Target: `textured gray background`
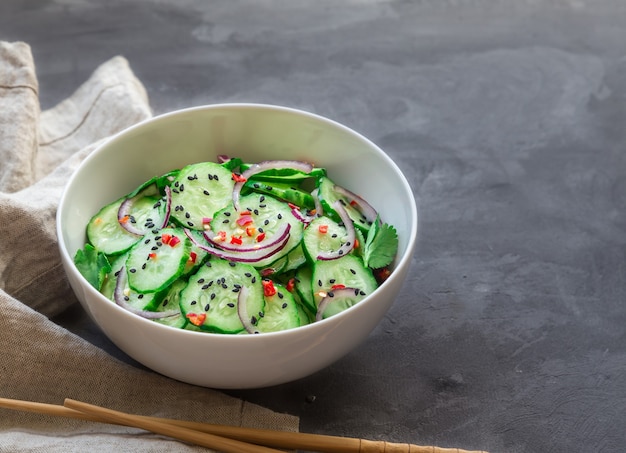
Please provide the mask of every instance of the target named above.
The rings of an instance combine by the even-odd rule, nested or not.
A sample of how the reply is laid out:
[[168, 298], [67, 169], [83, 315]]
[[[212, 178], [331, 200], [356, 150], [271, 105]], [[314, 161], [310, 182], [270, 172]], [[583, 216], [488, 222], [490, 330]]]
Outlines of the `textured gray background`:
[[[626, 2], [578, 0], [277, 1], [174, 1], [2, 0], [0, 4], [0, 40], [24, 40], [32, 46], [39, 77], [43, 109], [70, 95], [100, 63], [117, 54], [124, 55], [147, 88], [155, 113], [206, 103], [244, 101], [283, 104], [325, 115], [356, 129], [383, 147], [404, 171], [416, 194], [421, 221], [418, 247], [407, 283], [389, 315], [360, 348], [316, 375], [279, 387], [231, 393], [301, 418], [304, 431], [508, 452], [626, 452]], [[125, 359], [75, 307], [58, 320], [84, 337]]]

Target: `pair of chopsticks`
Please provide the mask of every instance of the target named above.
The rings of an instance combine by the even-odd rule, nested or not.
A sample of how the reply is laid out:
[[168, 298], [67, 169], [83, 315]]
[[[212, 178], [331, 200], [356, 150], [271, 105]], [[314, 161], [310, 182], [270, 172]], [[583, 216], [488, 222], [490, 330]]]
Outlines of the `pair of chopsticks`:
[[471, 451], [454, 448], [443, 448], [432, 446], [422, 446], [344, 437], [231, 426], [130, 414], [66, 398], [63, 405], [58, 405], [3, 398], [0, 398], [0, 407], [10, 409], [127, 426], [141, 429], [226, 453], [285, 453], [276, 449], [300, 450], [334, 453], [488, 453], [483, 451]]

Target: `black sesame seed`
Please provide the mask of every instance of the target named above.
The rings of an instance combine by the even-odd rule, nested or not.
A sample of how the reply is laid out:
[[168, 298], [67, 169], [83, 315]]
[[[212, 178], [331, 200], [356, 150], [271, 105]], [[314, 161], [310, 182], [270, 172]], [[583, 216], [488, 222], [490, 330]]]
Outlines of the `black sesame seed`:
[[257, 189], [261, 186], [257, 183], [254, 183], [253, 186], [253, 187]]
[[117, 277], [119, 274], [121, 270], [119, 270], [115, 272], [114, 275]]
[[329, 283], [334, 284], [336, 281], [336, 279], [332, 278], [334, 279], [330, 279], [329, 282]]
[[208, 178], [209, 180], [213, 180], [213, 175], [212, 174], [208, 174]]
[[210, 300], [214, 300], [216, 296], [215, 292], [214, 294], [213, 292], [210, 297]]
[[331, 236], [332, 238], [336, 238], [337, 236], [337, 234], [333, 233]]
[[193, 227], [194, 225], [194, 223], [190, 221], [187, 222], [187, 223], [189, 227]]
[[143, 271], [144, 270], [146, 269], [146, 263], [143, 263], [141, 267]]
[[355, 275], [356, 275], [356, 271], [354, 269], [350, 269], [350, 272]]
[[130, 299], [128, 296], [124, 296], [124, 300], [127, 301], [131, 300]]
[[241, 288], [239, 287], [234, 287], [232, 290], [232, 292], [237, 293], [239, 292]]
[[161, 205], [161, 201], [157, 201], [153, 206], [153, 208], [159, 208]]
[[273, 187], [268, 185], [267, 187], [266, 185], [266, 190], [268, 191], [272, 191], [273, 189]]
[[343, 250], [339, 250], [338, 253], [338, 255], [343, 255], [344, 253], [344, 251]]
[[282, 215], [280, 212], [277, 216], [278, 219], [282, 219]]
[[205, 263], [206, 267], [212, 267], [212, 263], [208, 261]]
[[196, 305], [197, 303], [197, 301], [196, 300], [192, 300], [190, 303], [190, 305]]
[[210, 194], [210, 192], [208, 190], [204, 189], [203, 191], [204, 195], [209, 196]]
[[169, 301], [168, 299], [164, 299], [162, 303], [163, 308], [164, 307], [168, 305]]
[[148, 244], [151, 240], [150, 239], [146, 239], [144, 242], [144, 244]]
[[278, 297], [281, 299], [285, 298], [284, 297], [284, 296], [281, 292], [277, 292]]
[[139, 294], [138, 297], [138, 299], [143, 299], [144, 295], [145, 294]]
[[320, 278], [318, 281], [318, 286], [322, 287], [320, 286], [322, 286], [322, 282]]
[[219, 181], [219, 178], [217, 174], [215, 174], [214, 176], [213, 174], [214, 180]]
[[264, 203], [260, 204], [259, 205], [260, 208], [264, 208], [268, 206]]
[[235, 267], [236, 265], [236, 263], [231, 261], [229, 261], [229, 265], [232, 267]]
[[266, 225], [266, 227], [269, 223], [269, 219], [267, 219], [264, 221], [264, 225]]
[[252, 325], [256, 325], [257, 323], [257, 318], [254, 316], [252, 316], [251, 319], [251, 323]]
[[186, 212], [185, 214], [185, 218], [189, 219], [191, 216], [189, 212]]
[[227, 306], [231, 308], [234, 308], [235, 306], [235, 304], [233, 303], [228, 303]]
[[210, 304], [206, 304], [204, 307], [204, 311], [209, 311], [210, 307]]
[[154, 246], [150, 248], [152, 249], [151, 250], [155, 251], [159, 249], [159, 248], [158, 246]]
[[227, 211], [223, 213], [225, 214], [224, 215], [228, 217], [231, 216], [232, 213]]
[[258, 313], [259, 318], [263, 318], [264, 317], [264, 313], [260, 311]]
[[264, 231], [265, 230], [261, 227], [259, 227], [258, 230], [259, 233], [263, 233]]
[[129, 270], [130, 273], [135, 273], [136, 271], [136, 269], [134, 268], [132, 268], [130, 269]]
[[157, 229], [153, 229], [152, 232], [154, 234], [156, 234], [160, 231]]
[[259, 199], [259, 200], [261, 203], [265, 201], [265, 196], [263, 195], [261, 195]]
[[252, 283], [254, 284], [256, 281], [256, 277], [252, 277], [251, 282]]
[[254, 209], [253, 213], [258, 216], [259, 214], [259, 213], [258, 209]]
[[246, 272], [244, 275], [249, 278], [253, 275], [249, 272]]
[[202, 286], [201, 289], [204, 290], [208, 289], [210, 285], [206, 284]]
[[288, 305], [287, 303], [283, 303], [282, 305], [282, 309], [286, 309]]
[[367, 294], [365, 292], [361, 290], [360, 292], [359, 290], [359, 295], [364, 296]]
[[160, 247], [164, 244], [162, 242], [158, 241], [156, 243], [158, 247]]
[[229, 223], [229, 219], [226, 219], [221, 223], [225, 224]]

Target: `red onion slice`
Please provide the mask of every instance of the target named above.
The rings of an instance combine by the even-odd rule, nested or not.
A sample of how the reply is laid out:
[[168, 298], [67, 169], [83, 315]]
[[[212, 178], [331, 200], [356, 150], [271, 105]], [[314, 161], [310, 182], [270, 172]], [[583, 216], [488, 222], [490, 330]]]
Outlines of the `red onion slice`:
[[354, 248], [356, 237], [356, 233], [353, 221], [349, 216], [343, 205], [340, 201], [335, 201], [332, 206], [332, 207], [340, 217], [346, 229], [347, 235], [346, 241], [342, 244], [340, 248], [334, 251], [322, 252], [317, 256], [317, 260], [331, 260], [339, 258], [349, 253]]
[[209, 243], [218, 248], [224, 250], [241, 253], [244, 252], [253, 252], [273, 247], [286, 238], [289, 234], [291, 227], [290, 223], [285, 223], [277, 232], [277, 233], [270, 238], [266, 238], [262, 242], [251, 244], [232, 244], [215, 239], [218, 235], [211, 230], [203, 231], [203, 236]]
[[166, 228], [168, 225], [171, 213], [171, 205], [172, 203], [171, 190], [169, 186], [165, 186], [164, 188], [165, 194], [165, 216], [162, 224], [161, 229]]
[[319, 189], [317, 188], [311, 192], [314, 201], [316, 213], [317, 216], [321, 216], [325, 213], [324, 212], [321, 202], [319, 198]]
[[282, 249], [286, 244], [290, 237], [288, 233], [285, 238], [275, 244], [271, 247], [262, 249], [255, 250], [248, 252], [235, 252], [216, 248], [206, 244], [201, 244], [188, 229], [184, 229], [185, 233], [194, 244], [201, 249], [217, 257], [233, 261], [249, 263], [254, 263], [270, 257]]
[[126, 286], [127, 278], [125, 266], [122, 266], [117, 273], [117, 279], [114, 291], [114, 299], [117, 304], [126, 310], [147, 319], [157, 319], [179, 315], [180, 310], [156, 311], [140, 310], [127, 303], [125, 294], [123, 293]]
[[310, 173], [313, 169], [313, 165], [307, 162], [290, 160], [270, 160], [268, 161], [263, 161], [259, 163], [253, 164], [241, 174], [241, 180], [235, 183], [232, 194], [233, 204], [236, 210], [239, 210], [239, 203], [240, 193], [245, 183], [251, 176], [268, 170], [289, 168], [306, 173]]
[[118, 210], [118, 214], [117, 215], [119, 224], [123, 229], [132, 234], [139, 236], [143, 236], [145, 232], [135, 227], [131, 219], [131, 214], [132, 207], [136, 199], [143, 197], [139, 194], [135, 196], [130, 198], [126, 198], [121, 204]]
[[242, 286], [239, 291], [237, 302], [237, 311], [239, 318], [243, 325], [245, 330], [250, 334], [256, 334], [260, 333], [254, 326], [249, 316], [247, 311], [246, 300], [248, 296], [248, 290], [246, 286]]
[[301, 222], [306, 225], [310, 224], [315, 218], [315, 216], [304, 214], [299, 208], [295, 207], [291, 209], [291, 212], [294, 217]]
[[337, 193], [341, 194], [351, 202], [350, 204], [355, 207], [358, 211], [362, 213], [366, 220], [372, 223], [378, 218], [378, 214], [374, 207], [370, 205], [367, 201], [358, 195], [351, 191], [343, 187], [338, 185], [334, 185], [333, 190]]
[[326, 296], [320, 301], [315, 317], [315, 321], [322, 321], [324, 313], [329, 304], [333, 302], [338, 302], [345, 299], [354, 297], [359, 295], [359, 289], [351, 287], [345, 287], [328, 291]]

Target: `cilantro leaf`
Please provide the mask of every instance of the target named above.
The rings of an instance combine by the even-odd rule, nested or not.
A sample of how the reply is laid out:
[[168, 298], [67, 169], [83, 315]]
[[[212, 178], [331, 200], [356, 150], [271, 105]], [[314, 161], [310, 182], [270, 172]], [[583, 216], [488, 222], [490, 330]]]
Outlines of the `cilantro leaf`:
[[74, 262], [79, 271], [88, 281], [94, 287], [99, 290], [101, 287], [107, 273], [111, 272], [111, 266], [105, 255], [97, 250], [90, 244], [86, 244], [84, 248], [77, 251], [74, 258]]
[[390, 264], [393, 260], [397, 253], [398, 245], [398, 238], [396, 229], [392, 226], [385, 223], [382, 225], [378, 219], [373, 223], [368, 235], [363, 252], [363, 257], [365, 265], [371, 268], [375, 269], [384, 267]]

